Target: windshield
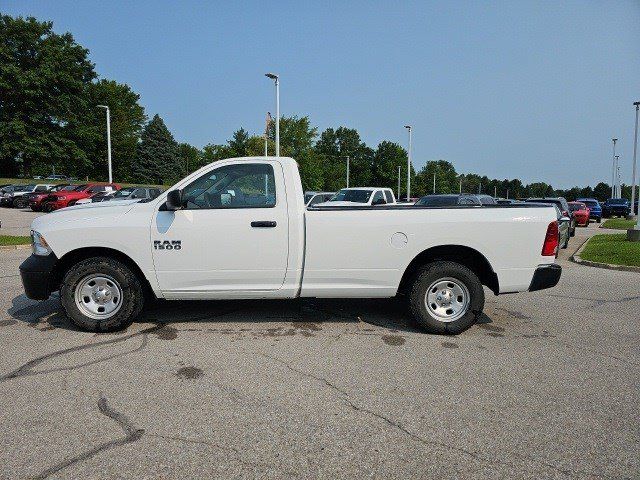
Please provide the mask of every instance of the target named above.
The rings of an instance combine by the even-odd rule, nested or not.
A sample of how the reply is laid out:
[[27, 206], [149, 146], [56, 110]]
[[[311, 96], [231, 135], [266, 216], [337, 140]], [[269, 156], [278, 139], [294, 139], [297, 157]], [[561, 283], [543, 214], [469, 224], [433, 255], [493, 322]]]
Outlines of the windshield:
[[610, 204], [617, 205], [627, 204], [629, 200], [621, 198], [617, 198], [615, 199], [610, 199], [606, 201]]
[[114, 198], [120, 198], [128, 196], [136, 189], [134, 188], [124, 188], [120, 190], [113, 195]]
[[88, 185], [86, 184], [82, 185], [80, 185], [74, 188], [73, 191], [82, 191], [86, 189]]
[[371, 196], [373, 192], [372, 190], [352, 190], [344, 189], [339, 191], [336, 195], [331, 198], [331, 201], [343, 201], [359, 203], [368, 203]]
[[572, 212], [585, 209], [587, 207], [582, 203], [569, 203], [569, 207]]
[[22, 185], [24, 186], [20, 186], [14, 190], [17, 192], [21, 192], [24, 191], [33, 190], [35, 187], [35, 185]]
[[76, 189], [76, 186], [74, 185], [68, 185], [70, 186], [66, 186], [60, 189], [59, 191], [72, 191]]
[[582, 202], [587, 205], [589, 207], [593, 207], [598, 205], [598, 203], [594, 201], [593, 201], [586, 200]]

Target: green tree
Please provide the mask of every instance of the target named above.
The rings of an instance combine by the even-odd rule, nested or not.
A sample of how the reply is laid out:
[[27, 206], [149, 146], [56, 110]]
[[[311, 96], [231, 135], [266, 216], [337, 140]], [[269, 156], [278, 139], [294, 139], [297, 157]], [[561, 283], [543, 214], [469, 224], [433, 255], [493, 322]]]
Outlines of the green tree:
[[248, 132], [241, 127], [241, 128], [233, 133], [232, 138], [228, 142], [228, 149], [230, 157], [242, 157], [247, 156], [247, 150], [249, 138]]
[[595, 187], [593, 191], [593, 195], [596, 199], [600, 201], [604, 201], [610, 197], [611, 193], [611, 186], [603, 182], [599, 182]]
[[127, 84], [120, 84], [112, 80], [103, 80], [91, 83], [86, 87], [87, 109], [84, 113], [83, 122], [78, 125], [77, 132], [78, 136], [77, 141], [86, 154], [88, 164], [79, 162], [74, 165], [74, 173], [79, 177], [89, 176], [96, 179], [106, 179], [108, 169], [107, 164], [107, 146], [105, 110], [96, 105], [107, 105], [110, 110], [112, 161], [114, 178], [118, 181], [130, 181], [132, 177], [132, 165], [135, 160], [137, 146], [146, 118], [143, 107], [139, 103], [140, 96], [131, 90]]
[[19, 160], [26, 175], [50, 172], [52, 167], [57, 167], [57, 171], [65, 171], [74, 162], [87, 163], [89, 159], [78, 143], [78, 127], [82, 122], [82, 113], [86, 111], [87, 105], [85, 93], [87, 86], [95, 76], [94, 65], [88, 60], [88, 50], [77, 44], [70, 33], [54, 34], [52, 22], [40, 22], [32, 17], [23, 18], [0, 15], [0, 168], [4, 174], [17, 174]]
[[457, 193], [459, 190], [459, 177], [454, 167], [450, 162], [443, 160], [428, 161], [418, 174], [415, 181], [416, 185], [415, 189], [416, 193], [421, 195], [434, 193], [433, 188], [434, 174], [436, 183], [435, 194]]
[[340, 127], [335, 130], [331, 128], [324, 130], [315, 146], [315, 150], [323, 164], [324, 188], [331, 191], [346, 187], [346, 157], [349, 156], [350, 170], [350, 186], [364, 186], [371, 185], [374, 151], [361, 140], [357, 130], [344, 127]]
[[180, 157], [178, 145], [164, 123], [160, 116], [156, 114], [148, 124], [144, 127], [138, 147], [136, 161], [132, 168], [132, 174], [135, 181], [142, 183], [169, 184], [183, 177], [185, 173], [185, 166]]
[[187, 175], [191, 173], [200, 168], [202, 154], [199, 149], [187, 143], [180, 143], [178, 146], [179, 155], [182, 162], [184, 166], [185, 172]]
[[[388, 141], [383, 141], [378, 145], [374, 154], [371, 181], [372, 185], [392, 188], [397, 195], [398, 173], [398, 167], [400, 167], [401, 192], [406, 192], [407, 177], [406, 173], [407, 161], [407, 153], [405, 149], [396, 143]], [[415, 190], [415, 181], [412, 186]]]

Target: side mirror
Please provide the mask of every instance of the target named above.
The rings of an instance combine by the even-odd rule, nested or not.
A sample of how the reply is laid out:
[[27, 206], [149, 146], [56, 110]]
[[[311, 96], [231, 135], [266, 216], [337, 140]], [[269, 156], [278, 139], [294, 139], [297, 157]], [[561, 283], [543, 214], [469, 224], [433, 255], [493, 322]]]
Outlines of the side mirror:
[[166, 206], [166, 210], [173, 211], [181, 209], [183, 207], [182, 190], [173, 190], [168, 192], [166, 199], [165, 206]]

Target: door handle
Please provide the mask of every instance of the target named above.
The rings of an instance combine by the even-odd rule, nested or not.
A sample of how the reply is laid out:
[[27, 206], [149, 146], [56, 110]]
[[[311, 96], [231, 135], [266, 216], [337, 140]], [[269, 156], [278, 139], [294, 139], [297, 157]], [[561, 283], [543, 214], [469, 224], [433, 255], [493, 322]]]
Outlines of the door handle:
[[251, 223], [251, 227], [256, 228], [273, 228], [277, 226], [277, 225], [276, 221], [252, 221]]

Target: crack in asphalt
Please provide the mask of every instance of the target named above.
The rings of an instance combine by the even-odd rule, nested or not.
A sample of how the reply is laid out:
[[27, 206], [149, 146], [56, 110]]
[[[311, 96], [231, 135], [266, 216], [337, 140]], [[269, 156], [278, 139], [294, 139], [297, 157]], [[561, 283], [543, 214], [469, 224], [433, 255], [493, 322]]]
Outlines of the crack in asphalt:
[[48, 468], [33, 478], [40, 480], [45, 479], [54, 474], [77, 463], [87, 460], [109, 449], [138, 441], [144, 435], [144, 429], [137, 429], [125, 415], [115, 410], [109, 406], [105, 397], [101, 396], [98, 402], [98, 408], [100, 413], [113, 420], [121, 427], [125, 434], [125, 437], [105, 442], [97, 446]]
[[[10, 373], [0, 376], [0, 383], [16, 378], [50, 373], [62, 371], [67, 371], [81, 368], [113, 359], [139, 351], [146, 347], [148, 343], [147, 335], [162, 328], [162, 326], [154, 326], [129, 335], [118, 338], [112, 339], [71, 347], [40, 356], [25, 363]], [[50, 359], [63, 356], [67, 354], [122, 342], [142, 335], [143, 339], [141, 345], [130, 351], [114, 354], [78, 365], [61, 367], [40, 371], [34, 371], [33, 368], [42, 363]]]
[[[340, 394], [347, 405], [357, 412], [363, 412], [381, 420], [398, 431], [416, 441], [426, 446], [434, 446], [455, 451], [472, 458], [480, 462], [493, 466], [501, 465], [506, 466], [520, 468], [520, 466], [511, 462], [506, 462], [494, 459], [487, 459], [475, 452], [459, 447], [442, 442], [437, 441], [424, 438], [410, 431], [401, 424], [384, 415], [364, 407], [358, 405], [351, 400], [349, 394], [326, 379], [315, 375], [292, 366], [283, 360], [261, 352], [256, 352], [258, 355], [276, 362], [284, 366], [291, 371], [295, 372], [305, 377], [310, 378], [322, 383]], [[527, 459], [544, 467], [550, 468], [566, 476], [571, 476], [578, 472], [574, 472], [562, 468], [552, 464], [529, 457], [524, 457], [514, 454], [514, 456]], [[596, 476], [604, 476], [599, 474], [595, 474], [588, 472], [581, 472], [583, 473]]]

